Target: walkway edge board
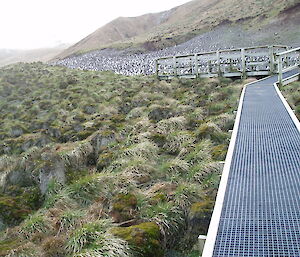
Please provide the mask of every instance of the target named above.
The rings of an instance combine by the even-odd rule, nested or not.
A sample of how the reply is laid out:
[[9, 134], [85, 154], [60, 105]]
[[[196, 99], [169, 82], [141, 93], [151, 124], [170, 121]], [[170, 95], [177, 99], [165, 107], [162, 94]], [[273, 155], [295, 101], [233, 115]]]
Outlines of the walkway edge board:
[[230, 168], [234, 150], [241, 116], [243, 105], [246, 87], [251, 84], [256, 82], [256, 81], [245, 85], [242, 92], [239, 103], [238, 109], [232, 134], [225, 162], [219, 187], [215, 204], [208, 232], [206, 241], [202, 255], [202, 257], [211, 257], [213, 254], [216, 237], [218, 230], [222, 209], [224, 199], [229, 175]]

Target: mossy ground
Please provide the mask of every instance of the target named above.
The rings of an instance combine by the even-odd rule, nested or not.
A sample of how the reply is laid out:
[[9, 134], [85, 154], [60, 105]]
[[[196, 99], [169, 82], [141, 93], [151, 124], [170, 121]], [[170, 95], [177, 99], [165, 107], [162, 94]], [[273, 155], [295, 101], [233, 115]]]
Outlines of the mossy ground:
[[[189, 256], [196, 238], [188, 224], [200, 225], [201, 231], [206, 231], [212, 209], [213, 204], [220, 177], [221, 167], [218, 162], [224, 160], [234, 119], [234, 114], [244, 82], [225, 79], [211, 79], [159, 81], [153, 76], [126, 77], [107, 72], [79, 71], [35, 63], [8, 66], [0, 70], [0, 118], [3, 125], [0, 129], [1, 154], [0, 159], [0, 176], [10, 172], [23, 178], [15, 191], [3, 187], [0, 201], [7, 210], [4, 216], [10, 213], [11, 221], [4, 217], [6, 225], [14, 226], [1, 236], [0, 251], [7, 253], [14, 251], [21, 256], [30, 250], [36, 256], [100, 256], [118, 257], [137, 256], [162, 256], [165, 252], [175, 250]], [[36, 184], [30, 184], [30, 178], [37, 183], [41, 172], [55, 173], [58, 168], [64, 175], [64, 181], [49, 180], [47, 191], [41, 195]], [[18, 239], [22, 242], [22, 246], [10, 243]]]
[[112, 229], [112, 233], [115, 235], [129, 242], [132, 246], [137, 252], [140, 256], [149, 257], [155, 256], [159, 257], [163, 257], [164, 253], [163, 248], [161, 242], [160, 228], [156, 223], [152, 222], [145, 223], [141, 223], [141, 224], [123, 228], [121, 227]]

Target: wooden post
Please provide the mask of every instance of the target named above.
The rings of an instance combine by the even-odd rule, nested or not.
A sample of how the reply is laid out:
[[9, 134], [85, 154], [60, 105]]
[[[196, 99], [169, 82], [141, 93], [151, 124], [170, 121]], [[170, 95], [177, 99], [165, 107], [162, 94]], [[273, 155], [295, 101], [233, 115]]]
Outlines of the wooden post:
[[270, 70], [271, 74], [274, 74], [275, 68], [275, 63], [274, 52], [274, 48], [273, 46], [269, 46], [269, 52], [270, 66]]
[[209, 60], [208, 63], [208, 73], [210, 74], [212, 69], [211, 60]]
[[241, 60], [242, 64], [241, 62], [242, 66], [242, 79], [245, 79], [247, 77], [246, 68], [246, 63], [245, 54], [245, 50], [243, 47], [241, 50]]
[[176, 56], [174, 56], [173, 59], [173, 72], [174, 76], [177, 76], [177, 69]]
[[201, 257], [202, 255], [205, 243], [207, 236], [201, 235], [200, 234], [198, 238], [199, 246], [199, 251]]
[[156, 59], [156, 75], [159, 80], [159, 61], [160, 60]]
[[195, 73], [197, 79], [199, 76], [199, 72], [198, 67], [199, 69], [198, 65], [198, 61], [197, 54], [194, 54], [194, 59], [195, 63], [194, 68], [195, 66]]
[[288, 55], [285, 55], [284, 57], [285, 59], [284, 60], [285, 68], [288, 68], [289, 66], [289, 59]]
[[229, 69], [229, 73], [233, 72], [232, 60], [230, 57], [229, 62], [230, 64]]
[[218, 49], [216, 52], [217, 64], [218, 72], [218, 76], [222, 76], [221, 68], [221, 64], [220, 53]]
[[283, 80], [283, 63], [282, 56], [279, 56], [278, 61], [278, 76], [279, 86], [282, 86]]

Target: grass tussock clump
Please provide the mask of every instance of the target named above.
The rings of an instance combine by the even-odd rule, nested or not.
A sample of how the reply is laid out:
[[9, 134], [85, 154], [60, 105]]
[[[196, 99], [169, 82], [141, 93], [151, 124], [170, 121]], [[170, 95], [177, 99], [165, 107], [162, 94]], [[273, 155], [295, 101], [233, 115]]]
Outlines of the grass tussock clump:
[[121, 239], [114, 236], [108, 231], [112, 226], [111, 221], [102, 219], [98, 221], [94, 222], [87, 223], [73, 232], [68, 240], [67, 245], [67, 251], [74, 256], [109, 256], [113, 257], [122, 256], [126, 257], [129, 256], [129, 248], [127, 242]]
[[[0, 229], [9, 228], [0, 241], [0, 253], [5, 256], [105, 256], [110, 257], [125, 256], [163, 256], [169, 252], [188, 256], [198, 236], [193, 230], [206, 231], [212, 209], [191, 208], [214, 200], [220, 177], [221, 166], [217, 162], [224, 160], [230, 136], [228, 130], [232, 129], [234, 116], [242, 84], [228, 80], [210, 79], [159, 81], [151, 76], [126, 77], [107, 72], [79, 71], [35, 63], [9, 66], [0, 69], [0, 118], [3, 125], [0, 130], [0, 205], [13, 213], [23, 213], [8, 221], [0, 213]], [[24, 198], [31, 207], [25, 212], [21, 203]], [[11, 190], [12, 186], [18, 187], [19, 191]]]
[[294, 111], [298, 119], [300, 119], [300, 91], [299, 87], [300, 83], [299, 81], [297, 81], [284, 86], [281, 88], [280, 89], [283, 94]]

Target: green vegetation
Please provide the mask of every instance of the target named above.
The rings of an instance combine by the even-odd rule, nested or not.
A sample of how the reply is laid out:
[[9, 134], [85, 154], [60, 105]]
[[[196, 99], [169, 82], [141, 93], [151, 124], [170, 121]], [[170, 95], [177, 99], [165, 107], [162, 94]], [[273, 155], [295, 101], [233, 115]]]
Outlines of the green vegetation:
[[0, 142], [1, 146], [0, 165], [0, 205], [1, 209], [0, 224], [10, 228], [0, 235], [0, 254], [15, 256], [149, 256], [161, 256], [175, 252], [184, 256], [196, 256], [192, 248], [197, 239], [197, 230], [206, 233], [220, 177], [221, 166], [218, 162], [224, 160], [234, 119], [234, 113], [243, 83], [226, 79], [211, 79], [159, 81], [151, 76], [126, 77], [107, 72], [78, 71], [35, 63], [8, 66], [0, 70], [0, 101], [1, 115]]
[[298, 82], [294, 82], [280, 88], [281, 91], [287, 100], [293, 110], [294, 110], [297, 117], [300, 121], [300, 82], [296, 81]]
[[156, 223], [152, 222], [148, 222], [146, 223], [142, 223], [138, 225], [122, 228], [124, 227], [113, 228], [112, 233], [116, 236], [122, 238], [131, 244], [137, 254], [144, 257], [149, 257], [153, 256], [162, 257], [164, 256], [164, 252], [162, 248], [162, 245], [160, 241], [161, 236], [159, 227]]
[[0, 219], [4, 224], [9, 225], [16, 225], [22, 221], [27, 216], [35, 210], [37, 210], [41, 205], [41, 199], [40, 190], [36, 187], [20, 187], [15, 185], [13, 186], [9, 186], [4, 192], [0, 194], [0, 210], [1, 208]]

